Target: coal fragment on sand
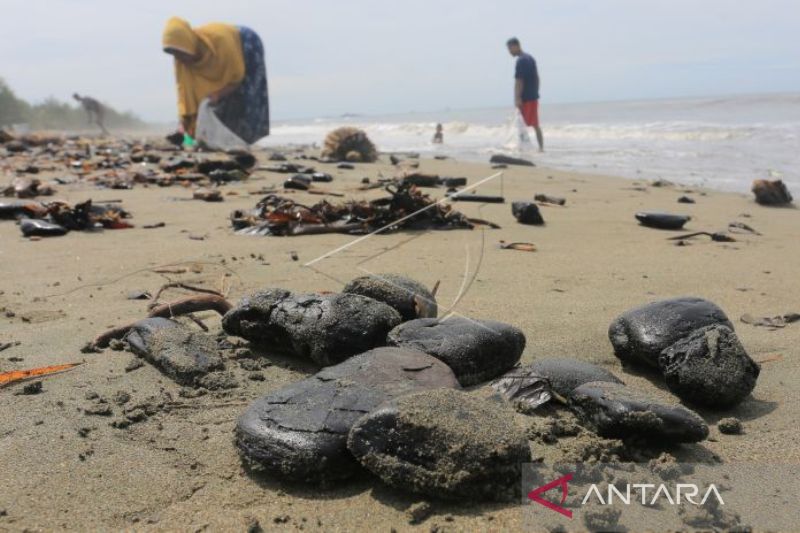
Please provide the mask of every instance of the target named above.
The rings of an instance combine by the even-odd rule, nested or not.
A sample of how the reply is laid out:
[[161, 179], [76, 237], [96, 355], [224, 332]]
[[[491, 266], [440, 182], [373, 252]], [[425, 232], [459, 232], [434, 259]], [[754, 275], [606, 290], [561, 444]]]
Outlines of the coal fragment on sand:
[[762, 205], [775, 206], [783, 206], [791, 204], [793, 199], [785, 184], [782, 180], [776, 180], [772, 181], [766, 180], [754, 180], [752, 187], [752, 191], [755, 196], [756, 202]]
[[342, 292], [362, 295], [387, 304], [399, 312], [404, 320], [410, 320], [418, 318], [433, 318], [437, 316], [438, 309], [435, 297], [424, 285], [410, 278], [396, 274], [376, 274], [358, 277], [352, 280], [345, 286]]
[[556, 205], [564, 206], [566, 203], [566, 199], [562, 197], [558, 197], [545, 194], [537, 194], [534, 196], [534, 200], [540, 202]]
[[724, 434], [733, 435], [737, 435], [742, 433], [743, 429], [742, 423], [738, 418], [734, 417], [720, 419], [717, 425], [719, 431]]
[[543, 225], [545, 222], [537, 205], [531, 202], [520, 201], [512, 202], [512, 214], [521, 224], [538, 225]]
[[588, 382], [574, 389], [570, 398], [570, 405], [581, 421], [602, 437], [625, 439], [634, 437], [655, 442], [699, 442], [708, 436], [708, 427], [699, 415], [685, 407], [675, 404], [662, 404], [644, 394], [617, 383], [605, 382]]
[[513, 157], [501, 154], [496, 154], [491, 156], [490, 161], [491, 164], [503, 164], [507, 165], [528, 166], [532, 167], [535, 166], [533, 162], [525, 159]]
[[287, 189], [306, 190], [310, 189], [311, 183], [311, 178], [307, 176], [301, 174], [297, 174], [289, 178], [283, 183], [283, 187]]
[[61, 236], [66, 235], [68, 230], [61, 225], [37, 219], [24, 219], [20, 221], [20, 230], [25, 237], [38, 236], [44, 237]]
[[673, 230], [680, 229], [692, 218], [688, 216], [659, 212], [639, 212], [634, 215], [641, 225], [658, 229]]
[[195, 385], [198, 380], [210, 372], [224, 368], [223, 361], [218, 351], [216, 343], [212, 337], [201, 332], [192, 330], [177, 322], [164, 318], [149, 318], [136, 322], [125, 338], [132, 351], [158, 368], [165, 374], [182, 385]]
[[337, 365], [326, 368], [309, 378], [289, 385], [257, 400], [248, 407], [238, 420], [236, 428], [236, 443], [243, 459], [273, 474], [296, 481], [329, 481], [351, 477], [358, 469], [358, 464], [347, 449], [347, 435], [354, 423], [360, 418], [388, 400], [400, 395], [431, 388], [459, 388], [458, 382], [450, 369], [437, 359], [415, 350], [383, 347], [365, 352]]
[[721, 324], [733, 329], [732, 324], [722, 309], [710, 301], [694, 297], [682, 297], [650, 303], [630, 310], [617, 317], [609, 327], [609, 338], [614, 348], [615, 355], [625, 363], [643, 363], [654, 368], [659, 368], [658, 359], [662, 351], [697, 329], [714, 324]]
[[397, 488], [437, 498], [482, 501], [511, 501], [519, 496], [521, 464], [531, 460], [530, 450], [524, 431], [515, 426], [513, 411], [498, 400], [477, 398], [456, 390], [438, 389], [403, 396], [385, 404], [358, 420], [348, 436], [348, 447], [361, 464], [386, 483]]
[[454, 316], [443, 320], [431, 318], [414, 320], [401, 324], [388, 333], [387, 342], [391, 345], [420, 350], [441, 360], [451, 367], [462, 385], [466, 386], [484, 382], [503, 374], [518, 362], [525, 347], [525, 337], [521, 330], [511, 325], [496, 321], [471, 319]]
[[385, 344], [386, 334], [402, 321], [400, 314], [387, 304], [356, 294], [294, 294], [287, 290], [274, 288], [257, 292], [244, 298], [222, 318], [223, 329], [229, 334], [242, 337], [250, 341], [263, 344], [271, 349], [310, 359], [322, 366], [339, 363], [354, 355]]

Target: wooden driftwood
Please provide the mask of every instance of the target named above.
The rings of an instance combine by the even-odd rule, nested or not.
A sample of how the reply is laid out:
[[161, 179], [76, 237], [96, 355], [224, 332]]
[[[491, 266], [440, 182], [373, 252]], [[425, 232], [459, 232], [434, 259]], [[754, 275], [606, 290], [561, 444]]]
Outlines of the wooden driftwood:
[[[156, 317], [169, 318], [204, 311], [215, 311], [222, 316], [232, 308], [232, 304], [219, 294], [201, 294], [187, 297], [171, 302], [159, 305], [151, 309], [148, 315], [149, 318]], [[112, 340], [121, 339], [132, 329], [136, 322], [113, 328], [96, 337], [87, 347], [89, 351], [107, 347]]]

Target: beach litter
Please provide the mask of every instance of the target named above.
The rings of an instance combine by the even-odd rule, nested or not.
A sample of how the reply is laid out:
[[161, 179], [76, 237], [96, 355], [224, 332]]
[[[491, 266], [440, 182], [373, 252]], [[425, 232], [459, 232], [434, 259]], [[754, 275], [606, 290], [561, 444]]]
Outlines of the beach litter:
[[450, 200], [457, 202], [466, 202], [489, 203], [504, 203], [506, 199], [502, 196], [488, 195], [479, 195], [474, 193], [474, 191], [468, 194], [460, 192], [456, 192], [448, 193], [447, 195]]
[[755, 317], [750, 314], [745, 314], [740, 317], [740, 321], [747, 324], [760, 327], [765, 327], [771, 329], [778, 329], [783, 328], [792, 323], [800, 321], [800, 313], [786, 313], [786, 314], [769, 317]]
[[353, 127], [340, 127], [328, 133], [324, 141], [321, 155], [323, 159], [334, 161], [363, 162], [373, 162], [377, 160], [378, 154], [375, 146], [364, 131]]
[[545, 222], [537, 205], [533, 203], [524, 201], [516, 201], [512, 203], [512, 213], [519, 223], [530, 225], [544, 225]]
[[67, 371], [83, 363], [69, 363], [67, 364], [53, 365], [31, 369], [0, 372], [0, 388], [6, 387], [15, 383], [31, 379], [44, 377], [50, 375]]
[[472, 229], [477, 225], [487, 225], [494, 227], [491, 223], [465, 216], [448, 205], [436, 202], [413, 186], [406, 184], [389, 184], [384, 187], [390, 196], [368, 201], [349, 201], [334, 203], [324, 200], [310, 206], [303, 205], [290, 198], [272, 194], [263, 197], [251, 211], [236, 210], [230, 215], [231, 223], [237, 234], [287, 236], [329, 233], [363, 234], [377, 231], [388, 232], [404, 229], [416, 230], [425, 229]]
[[761, 179], [753, 181], [752, 192], [754, 193], [756, 202], [762, 205], [773, 206], [785, 206], [791, 204], [793, 200], [792, 196], [785, 184], [782, 180], [766, 180]]
[[666, 240], [674, 240], [681, 241], [678, 244], [685, 240], [701, 236], [709, 236], [713, 242], [736, 242], [735, 238], [723, 232], [710, 232], [700, 231], [687, 234], [671, 237]]
[[728, 228], [731, 232], [740, 233], [748, 233], [756, 235], [761, 237], [762, 234], [750, 226], [744, 223], [735, 221], [728, 224]]
[[629, 310], [615, 319], [610, 326], [608, 334], [616, 355], [624, 364], [645, 366], [659, 371], [670, 391], [682, 399], [700, 405], [716, 408], [729, 408], [742, 402], [755, 388], [760, 369], [747, 353], [735, 333], [733, 325], [722, 310], [710, 301], [692, 297], [684, 297], [659, 301]]
[[543, 204], [563, 206], [566, 204], [566, 198], [560, 197], [544, 194], [535, 194], [534, 200]]
[[533, 252], [537, 250], [536, 246], [532, 243], [522, 242], [517, 242], [507, 243], [501, 240], [499, 244], [500, 249], [505, 249], [516, 250], [520, 251]]
[[672, 230], [680, 229], [692, 218], [689, 216], [660, 212], [637, 212], [634, 217], [644, 226], [657, 229]]
[[[518, 158], [501, 154], [495, 154], [490, 157], [490, 163], [496, 165], [510, 165], [523, 166], [534, 167], [535, 165], [532, 161], [520, 158]], [[505, 168], [503, 167], [492, 167], [495, 168]]]
[[51, 196], [55, 194], [55, 190], [52, 186], [44, 184], [41, 180], [22, 177], [18, 177], [13, 179], [11, 184], [1, 191], [3, 196], [21, 198], [19, 199], [33, 198], [40, 196]]
[[[56, 236], [64, 235], [70, 231], [87, 231], [99, 229], [125, 229], [134, 227], [126, 220], [132, 216], [121, 207], [113, 204], [93, 204], [91, 199], [71, 206], [65, 202], [57, 201], [41, 204], [41, 210], [32, 214], [36, 218], [21, 218], [20, 223], [20, 228], [24, 236], [29, 237], [35, 236], [39, 237]], [[28, 207], [23, 207], [23, 212], [27, 211]]]

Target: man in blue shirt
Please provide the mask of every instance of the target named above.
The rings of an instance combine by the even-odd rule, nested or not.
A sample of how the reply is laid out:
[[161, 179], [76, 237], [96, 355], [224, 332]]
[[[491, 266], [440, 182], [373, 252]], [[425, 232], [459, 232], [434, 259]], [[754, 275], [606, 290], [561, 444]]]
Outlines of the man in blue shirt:
[[534, 58], [522, 50], [519, 40], [515, 36], [506, 42], [510, 54], [517, 58], [515, 70], [515, 105], [519, 110], [526, 125], [534, 128], [538, 143], [540, 152], [544, 152], [544, 145], [543, 134], [539, 124], [538, 107], [540, 82], [536, 62]]

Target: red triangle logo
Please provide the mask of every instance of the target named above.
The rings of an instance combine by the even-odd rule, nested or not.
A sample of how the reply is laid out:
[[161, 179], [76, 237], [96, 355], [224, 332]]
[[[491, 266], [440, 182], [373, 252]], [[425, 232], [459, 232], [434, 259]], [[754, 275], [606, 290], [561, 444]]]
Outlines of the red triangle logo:
[[[569, 473], [545, 485], [539, 487], [528, 493], [527, 497], [531, 500], [536, 502], [571, 519], [572, 517], [572, 512], [562, 507], [568, 494], [568, 483], [573, 477], [573, 473]], [[541, 497], [540, 494], [557, 487], [561, 487], [561, 497], [560, 506]]]

